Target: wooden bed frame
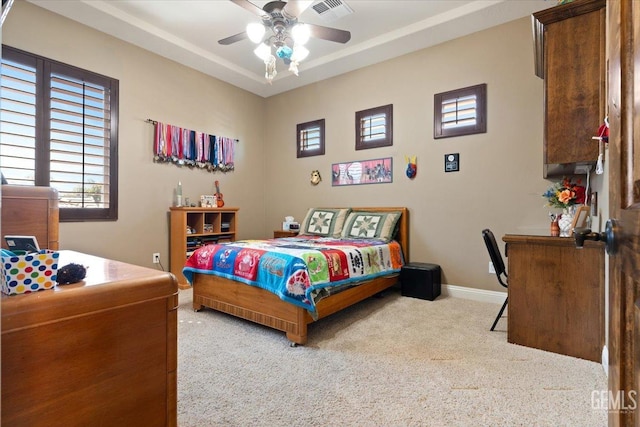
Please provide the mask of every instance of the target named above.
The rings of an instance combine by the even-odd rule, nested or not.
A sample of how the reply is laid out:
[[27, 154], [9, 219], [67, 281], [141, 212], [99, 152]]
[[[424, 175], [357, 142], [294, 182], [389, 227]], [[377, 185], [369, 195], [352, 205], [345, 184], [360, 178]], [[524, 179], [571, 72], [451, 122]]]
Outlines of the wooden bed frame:
[[[304, 345], [307, 340], [307, 325], [317, 320], [339, 311], [376, 294], [396, 284], [399, 278], [399, 274], [373, 279], [323, 299], [317, 305], [317, 319], [313, 319], [307, 310], [284, 301], [274, 294], [263, 289], [213, 275], [195, 273], [193, 279], [193, 309], [198, 311], [206, 307], [286, 332], [287, 338], [294, 344]], [[403, 207], [369, 207], [365, 208], [352, 208], [358, 211], [373, 211], [377, 212], [398, 211], [402, 212], [396, 237], [402, 248], [405, 262], [409, 262], [409, 218], [408, 209]]]

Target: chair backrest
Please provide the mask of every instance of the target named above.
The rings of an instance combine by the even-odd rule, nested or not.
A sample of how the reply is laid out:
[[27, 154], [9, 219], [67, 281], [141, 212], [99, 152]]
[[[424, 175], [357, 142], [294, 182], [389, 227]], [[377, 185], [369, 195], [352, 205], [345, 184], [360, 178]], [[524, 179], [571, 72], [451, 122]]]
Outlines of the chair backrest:
[[506, 287], [506, 284], [503, 283], [501, 277], [502, 274], [507, 275], [504, 263], [493, 233], [488, 229], [486, 229], [481, 232], [488, 251], [496, 273], [498, 279], [502, 285]]

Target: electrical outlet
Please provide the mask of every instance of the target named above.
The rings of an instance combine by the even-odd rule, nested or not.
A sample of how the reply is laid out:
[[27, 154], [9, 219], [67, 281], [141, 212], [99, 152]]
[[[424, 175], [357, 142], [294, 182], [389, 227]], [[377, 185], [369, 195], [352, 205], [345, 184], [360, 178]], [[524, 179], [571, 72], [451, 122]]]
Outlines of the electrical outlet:
[[490, 274], [495, 274], [496, 272], [494, 266], [492, 262], [489, 262], [489, 265], [488, 270]]
[[152, 260], [154, 264], [159, 264], [160, 262], [160, 253], [153, 253], [153, 258]]

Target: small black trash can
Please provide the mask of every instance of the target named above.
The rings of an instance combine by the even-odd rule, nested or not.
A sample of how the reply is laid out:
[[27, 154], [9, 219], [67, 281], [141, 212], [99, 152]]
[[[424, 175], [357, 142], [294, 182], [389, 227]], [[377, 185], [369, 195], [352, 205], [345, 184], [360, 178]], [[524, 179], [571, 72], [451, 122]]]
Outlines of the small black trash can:
[[439, 265], [427, 263], [409, 263], [402, 267], [400, 276], [401, 288], [401, 295], [432, 301], [441, 294], [441, 269]]

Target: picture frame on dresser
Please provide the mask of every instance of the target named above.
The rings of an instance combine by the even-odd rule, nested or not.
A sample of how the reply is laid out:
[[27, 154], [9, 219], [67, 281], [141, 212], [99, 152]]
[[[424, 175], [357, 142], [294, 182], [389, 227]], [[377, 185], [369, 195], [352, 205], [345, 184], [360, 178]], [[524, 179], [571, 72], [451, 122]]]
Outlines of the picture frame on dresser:
[[574, 230], [578, 228], [583, 228], [587, 227], [587, 220], [589, 216], [590, 212], [590, 207], [585, 205], [584, 205], [577, 208], [573, 221], [571, 230]]

